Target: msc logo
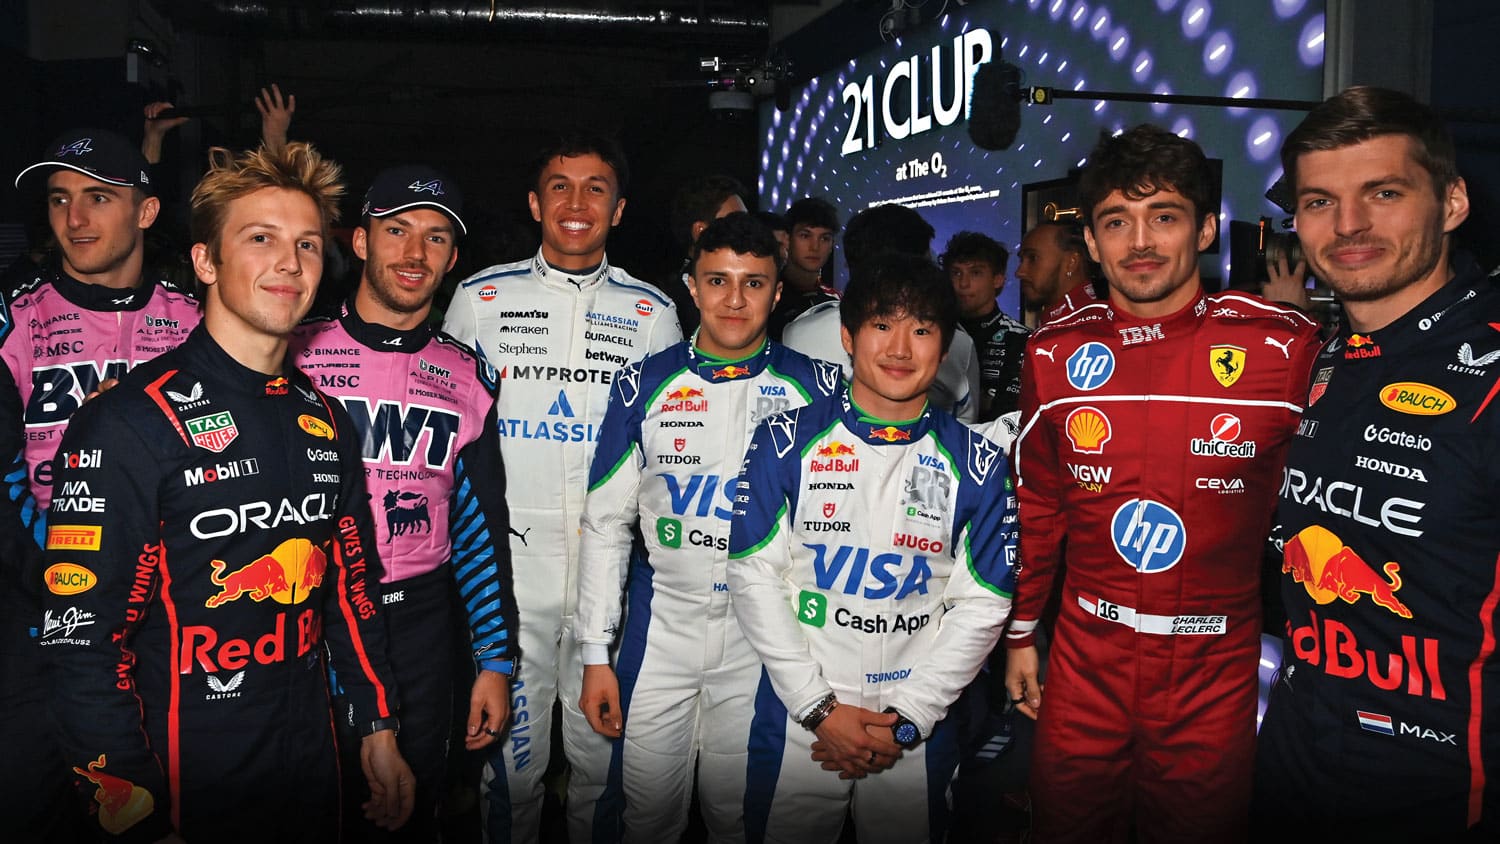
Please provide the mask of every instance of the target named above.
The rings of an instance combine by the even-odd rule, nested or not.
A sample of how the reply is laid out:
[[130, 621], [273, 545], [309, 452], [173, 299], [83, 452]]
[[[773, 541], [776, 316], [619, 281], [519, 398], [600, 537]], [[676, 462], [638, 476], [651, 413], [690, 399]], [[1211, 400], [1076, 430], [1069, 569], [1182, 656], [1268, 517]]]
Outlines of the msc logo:
[[1453, 410], [1456, 404], [1452, 396], [1439, 388], [1416, 382], [1395, 382], [1382, 388], [1380, 399], [1382, 404], [1388, 408], [1406, 414], [1424, 416], [1432, 416], [1445, 414]]
[[899, 601], [914, 593], [925, 595], [932, 572], [925, 556], [907, 556], [895, 553], [871, 554], [870, 549], [839, 545], [830, 556], [828, 545], [804, 543], [815, 555], [813, 564], [815, 579], [819, 589], [830, 591], [837, 589], [849, 595], [860, 595], [868, 599], [894, 598]]
[[1077, 390], [1090, 391], [1100, 388], [1111, 378], [1116, 363], [1112, 351], [1100, 342], [1088, 342], [1078, 348], [1067, 359], [1067, 377], [1070, 384]]
[[1168, 506], [1149, 499], [1129, 499], [1116, 510], [1111, 523], [1111, 533], [1115, 549], [1124, 561], [1140, 572], [1148, 574], [1169, 570], [1181, 561], [1187, 540], [1185, 526], [1180, 516]]
[[427, 468], [437, 469], [447, 465], [459, 430], [460, 417], [451, 411], [419, 405], [380, 400], [372, 408], [369, 398], [350, 396], [339, 399], [349, 415], [360, 440], [363, 459], [372, 462], [385, 461], [395, 465], [410, 465], [423, 437], [427, 436], [427, 444], [421, 455]]

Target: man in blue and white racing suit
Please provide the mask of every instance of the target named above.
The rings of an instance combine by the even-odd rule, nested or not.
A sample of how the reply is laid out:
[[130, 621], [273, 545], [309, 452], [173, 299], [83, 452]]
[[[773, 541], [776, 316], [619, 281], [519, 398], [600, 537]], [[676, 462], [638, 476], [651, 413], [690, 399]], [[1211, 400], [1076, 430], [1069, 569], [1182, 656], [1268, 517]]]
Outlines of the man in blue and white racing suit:
[[[696, 759], [700, 806], [712, 841], [742, 841], [747, 739], [761, 665], [735, 620], [725, 579], [733, 483], [756, 425], [766, 417], [836, 393], [842, 380], [838, 367], [791, 351], [767, 339], [767, 323], [778, 293], [775, 235], [743, 211], [712, 222], [692, 247], [690, 290], [703, 320], [694, 338], [629, 367], [615, 378], [585, 502], [580, 560], [577, 633], [585, 666], [580, 707], [598, 733], [616, 739], [610, 770], [610, 786], [623, 785], [627, 841], [677, 841], [686, 827]], [[629, 613], [621, 632], [622, 598], [629, 570]], [[609, 648], [619, 634], [621, 645], [615, 670], [609, 665]], [[638, 523], [644, 545], [633, 548], [633, 527]]]
[[957, 309], [953, 290], [943, 273], [924, 257], [881, 255], [843, 300], [843, 341], [853, 360], [853, 382], [844, 394], [768, 419], [757, 429], [735, 495], [728, 578], [734, 608], [745, 635], [766, 665], [752, 724], [745, 812], [748, 841], [834, 841], [850, 808], [861, 843], [943, 841], [949, 812], [945, 795], [958, 760], [957, 727], [944, 716], [991, 652], [1010, 609], [1017, 515], [1001, 448], [927, 402], [927, 391], [955, 329]]

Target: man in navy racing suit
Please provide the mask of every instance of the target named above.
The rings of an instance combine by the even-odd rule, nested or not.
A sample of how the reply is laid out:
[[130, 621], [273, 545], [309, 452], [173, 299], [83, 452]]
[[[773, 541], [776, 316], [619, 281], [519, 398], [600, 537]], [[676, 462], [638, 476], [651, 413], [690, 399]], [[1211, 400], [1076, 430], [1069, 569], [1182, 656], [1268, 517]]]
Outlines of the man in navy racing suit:
[[[579, 574], [578, 637], [585, 665], [581, 709], [599, 733], [617, 740], [611, 765], [611, 786], [624, 785], [626, 840], [646, 842], [678, 840], [686, 826], [696, 766], [699, 802], [712, 841], [742, 841], [747, 740], [761, 664], [735, 621], [724, 576], [734, 482], [755, 424], [766, 417], [836, 393], [841, 381], [839, 367], [794, 353], [767, 338], [767, 321], [778, 292], [776, 242], [771, 232], [746, 212], [719, 218], [704, 229], [693, 247], [690, 288], [702, 322], [693, 339], [625, 368], [615, 379], [585, 505]], [[630, 572], [630, 607], [620, 630], [626, 569]], [[616, 669], [610, 668], [609, 651], [618, 634], [621, 644]], [[644, 547], [633, 547], [632, 530], [638, 523]]]
[[[443, 658], [453, 632], [453, 585], [463, 603], [478, 673], [470, 693], [464, 746], [471, 751], [488, 747], [505, 727], [509, 712], [509, 678], [513, 671], [513, 620], [504, 478], [495, 416], [496, 374], [490, 366], [427, 321], [437, 289], [457, 258], [457, 238], [464, 233], [461, 192], [451, 179], [430, 167], [416, 165], [390, 168], [377, 175], [364, 200], [362, 225], [353, 232], [353, 252], [366, 263], [358, 288], [336, 318], [306, 323], [291, 344], [304, 373], [345, 406], [361, 444], [384, 574], [381, 581], [391, 664], [402, 693], [402, 729], [397, 742], [417, 777], [417, 802], [412, 821], [400, 831], [403, 840], [434, 841], [438, 836], [436, 812], [446, 770], [454, 682], [451, 661]], [[380, 837], [377, 828], [360, 829], [361, 840]]]
[[1500, 601], [1500, 509], [1496, 503], [1500, 433], [1500, 293], [1467, 254], [1455, 252], [1451, 234], [1469, 215], [1469, 199], [1448, 131], [1431, 109], [1396, 91], [1356, 86], [1318, 105], [1287, 137], [1280, 156], [1296, 198], [1296, 225], [1311, 271], [1340, 296], [1348, 324], [1315, 359], [1302, 423], [1287, 456], [1278, 511], [1283, 557], [1281, 587], [1288, 619], [1280, 679], [1273, 686], [1256, 754], [1255, 840], [1500, 840], [1500, 666], [1494, 646]]
[[957, 323], [954, 290], [941, 270], [923, 257], [889, 254], [873, 258], [869, 274], [843, 298], [843, 343], [853, 360], [853, 382], [842, 394], [768, 419], [757, 428], [736, 492], [727, 577], [740, 627], [766, 666], [752, 721], [745, 824], [749, 842], [836, 840], [848, 809], [861, 842], [943, 841], [948, 821], [947, 790], [958, 761], [958, 726], [944, 716], [993, 648], [1010, 607], [1017, 516], [1005, 458], [997, 445], [930, 405], [926, 394]]
[[181, 347], [141, 366], [75, 414], [58, 452], [52, 543], [42, 635], [67, 759], [103, 833], [120, 840], [327, 841], [338, 834], [338, 777], [323, 647], [328, 643], [364, 736], [360, 762], [374, 792], [365, 812], [382, 827], [402, 825], [412, 807], [411, 773], [396, 747], [397, 697], [386, 661], [376, 557], [358, 450], [348, 417], [285, 359], [287, 337], [311, 304], [321, 275], [323, 242], [340, 191], [337, 167], [300, 142], [277, 154], [258, 151], [235, 158], [219, 149], [193, 195], [194, 269], [206, 288], [204, 321]]

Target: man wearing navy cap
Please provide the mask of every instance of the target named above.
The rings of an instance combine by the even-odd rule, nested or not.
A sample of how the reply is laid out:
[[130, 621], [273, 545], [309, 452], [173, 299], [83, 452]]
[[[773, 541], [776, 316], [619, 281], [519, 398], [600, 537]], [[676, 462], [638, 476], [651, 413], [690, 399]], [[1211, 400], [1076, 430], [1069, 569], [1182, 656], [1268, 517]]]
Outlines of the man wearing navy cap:
[[[37, 648], [70, 631], [73, 621], [42, 615], [43, 549], [65, 547], [98, 521], [96, 513], [57, 513], [46, 515], [52, 491], [52, 460], [70, 416], [88, 396], [109, 385], [130, 368], [178, 345], [199, 321], [198, 302], [163, 278], [143, 277], [144, 231], [155, 222], [160, 203], [152, 194], [148, 165], [136, 147], [117, 133], [83, 128], [65, 133], [48, 146], [43, 158], [16, 175], [17, 188], [44, 189], [50, 227], [57, 244], [56, 256], [14, 290], [0, 290], [0, 489], [0, 684], [0, 744], [9, 756], [0, 776], [0, 828], [25, 840], [46, 835], [45, 826], [61, 812], [55, 796], [67, 794], [66, 773], [48, 716]], [[73, 588], [61, 582], [45, 582], [51, 592]]]
[[[428, 322], [435, 293], [457, 258], [457, 238], [465, 232], [461, 193], [451, 179], [429, 167], [414, 164], [380, 172], [365, 197], [362, 225], [353, 232], [353, 251], [366, 263], [357, 290], [334, 317], [304, 325], [293, 342], [301, 370], [346, 407], [363, 444], [366, 480], [375, 517], [390, 660], [402, 691], [400, 747], [417, 777], [417, 804], [410, 822], [389, 837], [401, 841], [437, 841], [436, 811], [445, 773], [453, 680], [448, 650], [455, 611], [451, 596], [456, 580], [479, 673], [470, 692], [465, 747], [473, 751], [489, 746], [506, 726], [515, 652], [505, 484], [496, 419], [497, 372], [463, 345]], [[365, 821], [357, 836], [359, 840], [386, 840], [384, 832]], [[353, 793], [345, 803], [357, 807], [363, 795]], [[345, 785], [360, 785], [357, 767]]]

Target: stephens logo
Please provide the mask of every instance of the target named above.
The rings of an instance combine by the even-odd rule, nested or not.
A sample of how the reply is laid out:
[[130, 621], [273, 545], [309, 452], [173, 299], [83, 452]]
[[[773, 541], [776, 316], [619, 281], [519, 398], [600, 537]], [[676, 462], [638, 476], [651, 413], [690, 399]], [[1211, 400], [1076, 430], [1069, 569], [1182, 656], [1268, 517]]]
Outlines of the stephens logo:
[[1418, 382], [1395, 382], [1382, 388], [1380, 399], [1382, 404], [1388, 408], [1406, 414], [1422, 416], [1433, 416], [1445, 414], [1454, 409], [1456, 402], [1450, 394], [1438, 388]]
[[305, 432], [314, 436], [330, 440], [334, 439], [334, 431], [328, 424], [317, 418], [307, 414], [303, 414], [298, 416], [298, 425]]
[[237, 426], [230, 412], [225, 411], [187, 420], [185, 424], [194, 444], [200, 447], [216, 453], [222, 453], [238, 436]]
[[1066, 419], [1064, 430], [1075, 452], [1093, 454], [1102, 454], [1106, 443], [1112, 438], [1112, 430], [1110, 421], [1104, 413], [1096, 408], [1085, 406], [1073, 410]]
[[1383, 567], [1384, 578], [1380, 577], [1361, 557], [1332, 532], [1318, 525], [1312, 525], [1302, 530], [1284, 545], [1282, 572], [1291, 574], [1295, 582], [1302, 584], [1310, 597], [1320, 605], [1327, 605], [1337, 598], [1354, 605], [1361, 594], [1369, 595], [1374, 603], [1403, 618], [1411, 619], [1414, 615], [1396, 596], [1403, 582], [1399, 575], [1400, 565], [1392, 560]]
[[220, 587], [220, 592], [204, 601], [207, 608], [214, 608], [245, 596], [258, 603], [270, 598], [281, 605], [301, 604], [321, 585], [327, 569], [326, 553], [306, 538], [297, 537], [283, 542], [271, 552], [226, 575], [226, 562], [212, 559], [210, 578], [213, 584]]
[[881, 428], [872, 428], [868, 435], [869, 439], [874, 440], [881, 440], [888, 443], [899, 441], [908, 441], [912, 438], [909, 432], [889, 425]]
[[1257, 446], [1254, 441], [1239, 442], [1243, 432], [1242, 422], [1235, 414], [1221, 413], [1214, 417], [1210, 425], [1210, 439], [1194, 438], [1190, 441], [1191, 454], [1202, 456], [1228, 457], [1246, 459], [1255, 457]]

